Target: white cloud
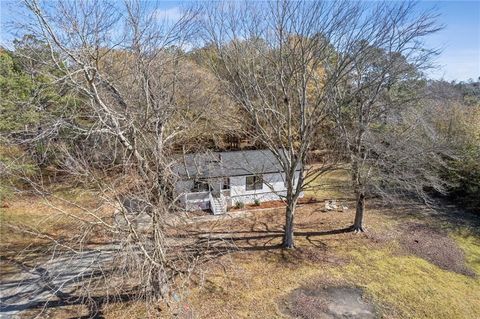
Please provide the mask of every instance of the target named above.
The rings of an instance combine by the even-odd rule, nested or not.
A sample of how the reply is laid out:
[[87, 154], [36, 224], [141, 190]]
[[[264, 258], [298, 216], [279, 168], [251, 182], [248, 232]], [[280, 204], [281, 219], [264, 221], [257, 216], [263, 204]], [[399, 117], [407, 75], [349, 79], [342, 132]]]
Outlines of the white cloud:
[[163, 9], [157, 9], [154, 14], [157, 19], [162, 20], [167, 20], [173, 22], [174, 22], [178, 20], [182, 17], [182, 13], [179, 7], [171, 7], [173, 8]]

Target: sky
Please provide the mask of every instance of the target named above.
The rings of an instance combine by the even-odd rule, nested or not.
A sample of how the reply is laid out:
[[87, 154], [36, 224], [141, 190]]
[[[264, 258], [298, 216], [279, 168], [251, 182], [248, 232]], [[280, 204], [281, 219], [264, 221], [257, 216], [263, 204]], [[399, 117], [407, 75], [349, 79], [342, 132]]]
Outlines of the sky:
[[437, 33], [430, 36], [426, 39], [426, 46], [443, 49], [437, 60], [438, 67], [430, 72], [429, 76], [437, 79], [442, 78], [449, 80], [465, 81], [471, 78], [475, 80], [480, 77], [480, 0], [472, 1], [423, 1], [418, 4], [420, 8], [428, 8], [435, 7], [440, 15], [438, 20], [445, 28]]
[[[480, 0], [460, 1], [452, 1], [425, 0], [419, 1], [418, 8], [419, 10], [435, 8], [440, 15], [437, 21], [446, 27], [437, 33], [432, 35], [425, 39], [427, 47], [441, 49], [441, 54], [437, 57], [436, 62], [437, 67], [429, 72], [428, 76], [435, 79], [444, 79], [450, 81], [465, 81], [469, 79], [477, 80], [480, 76]], [[3, 27], [3, 23], [9, 19], [13, 13], [7, 0], [0, 0], [0, 17], [2, 25], [0, 33], [0, 43], [4, 44], [12, 38]], [[162, 7], [164, 10], [163, 15], [173, 19], [178, 18], [181, 1], [162, 1]]]

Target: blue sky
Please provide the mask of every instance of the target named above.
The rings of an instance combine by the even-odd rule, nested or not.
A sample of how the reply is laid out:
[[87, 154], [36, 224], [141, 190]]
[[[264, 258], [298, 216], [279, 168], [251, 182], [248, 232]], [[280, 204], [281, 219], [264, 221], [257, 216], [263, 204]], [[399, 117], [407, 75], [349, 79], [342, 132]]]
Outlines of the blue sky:
[[480, 0], [473, 1], [423, 1], [419, 4], [420, 8], [436, 7], [440, 15], [439, 22], [445, 26], [444, 29], [426, 39], [427, 46], [444, 49], [437, 59], [438, 68], [431, 71], [430, 76], [436, 78], [444, 78], [448, 80], [466, 80], [470, 78], [477, 79], [480, 77]]
[[[443, 49], [442, 52], [436, 60], [438, 67], [430, 71], [429, 76], [436, 79], [443, 78], [450, 81], [453, 80], [461, 81], [471, 79], [478, 79], [480, 76], [480, 0], [473, 0], [469, 1], [419, 1], [418, 9], [426, 9], [435, 7], [440, 15], [439, 22], [446, 27], [436, 34], [429, 36], [426, 41], [428, 47]], [[182, 2], [180, 1], [163, 1], [162, 6], [165, 10], [164, 14], [174, 19], [179, 13], [178, 8]], [[1, 12], [0, 16], [3, 23], [9, 19], [12, 13], [6, 0], [0, 0]], [[0, 33], [2, 45], [9, 37], [2, 26]]]

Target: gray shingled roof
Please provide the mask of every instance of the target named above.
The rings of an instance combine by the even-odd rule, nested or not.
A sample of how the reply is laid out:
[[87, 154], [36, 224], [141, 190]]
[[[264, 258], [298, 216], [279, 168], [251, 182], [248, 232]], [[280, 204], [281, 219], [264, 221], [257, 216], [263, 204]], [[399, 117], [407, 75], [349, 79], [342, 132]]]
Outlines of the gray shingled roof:
[[180, 176], [188, 178], [207, 178], [258, 174], [271, 173], [283, 171], [278, 161], [271, 151], [267, 150], [246, 150], [244, 151], [220, 152], [189, 154], [181, 158], [181, 162], [173, 168]]

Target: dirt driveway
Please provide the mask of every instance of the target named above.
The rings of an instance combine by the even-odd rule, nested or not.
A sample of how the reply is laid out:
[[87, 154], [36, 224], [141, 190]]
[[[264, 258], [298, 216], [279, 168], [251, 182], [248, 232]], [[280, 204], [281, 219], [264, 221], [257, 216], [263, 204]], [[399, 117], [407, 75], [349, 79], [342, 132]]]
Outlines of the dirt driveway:
[[0, 318], [12, 318], [19, 317], [24, 311], [38, 310], [82, 303], [76, 293], [82, 283], [95, 277], [98, 273], [106, 270], [114, 252], [118, 248], [114, 245], [105, 245], [77, 253], [60, 253], [48, 260], [41, 262], [37, 260], [35, 265], [30, 265], [26, 263], [16, 264], [22, 271], [1, 280], [0, 292], [1, 300], [0, 309]]

